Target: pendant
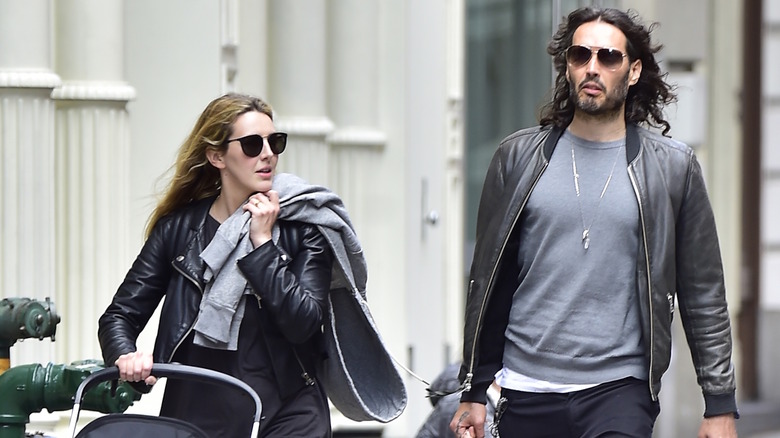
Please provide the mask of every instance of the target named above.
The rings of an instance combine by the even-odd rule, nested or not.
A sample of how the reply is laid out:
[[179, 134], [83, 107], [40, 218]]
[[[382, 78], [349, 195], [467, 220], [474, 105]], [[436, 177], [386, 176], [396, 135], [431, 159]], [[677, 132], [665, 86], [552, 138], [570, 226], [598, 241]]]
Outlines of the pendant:
[[590, 242], [589, 235], [589, 231], [590, 230], [587, 229], [583, 230], [582, 239], [583, 245], [585, 250], [588, 250], [589, 246], [589, 240]]

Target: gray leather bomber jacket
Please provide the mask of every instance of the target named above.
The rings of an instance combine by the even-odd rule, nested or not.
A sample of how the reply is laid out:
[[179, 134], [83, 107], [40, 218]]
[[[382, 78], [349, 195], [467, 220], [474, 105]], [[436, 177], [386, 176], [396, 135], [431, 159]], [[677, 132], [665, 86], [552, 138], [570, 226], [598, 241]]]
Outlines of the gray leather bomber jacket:
[[[654, 400], [659, 395], [662, 374], [669, 368], [671, 352], [671, 326], [676, 298], [698, 379], [704, 393], [705, 417], [737, 411], [735, 397], [735, 377], [731, 359], [732, 343], [720, 252], [713, 215], [700, 168], [692, 150], [684, 144], [634, 125], [628, 125], [626, 137], [627, 171], [638, 203], [641, 235], [636, 269], [643, 341], [649, 366], [649, 390]], [[477, 219], [476, 242], [466, 305], [463, 357], [459, 378], [463, 385], [462, 401], [485, 402], [485, 391], [502, 365], [504, 333], [517, 280], [517, 265], [512, 256], [519, 244], [515, 227], [532, 190], [544, 171], [563, 130], [547, 126], [521, 130], [504, 139], [494, 155], [485, 179]]]

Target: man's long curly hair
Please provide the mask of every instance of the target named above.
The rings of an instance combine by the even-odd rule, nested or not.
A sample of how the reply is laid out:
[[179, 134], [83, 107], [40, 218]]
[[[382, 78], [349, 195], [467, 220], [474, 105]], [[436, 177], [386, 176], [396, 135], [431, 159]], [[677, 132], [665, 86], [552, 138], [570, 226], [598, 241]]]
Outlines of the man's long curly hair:
[[673, 87], [665, 82], [666, 73], [662, 73], [654, 55], [661, 50], [662, 44], [654, 45], [651, 41], [650, 33], [657, 26], [644, 27], [635, 13], [608, 8], [604, 9], [585, 7], [572, 12], [560, 26], [548, 46], [547, 51], [553, 58], [554, 67], [557, 72], [552, 101], [542, 108], [539, 121], [543, 125], [552, 124], [563, 129], [573, 121], [575, 105], [570, 96], [570, 89], [566, 74], [567, 63], [565, 57], [565, 51], [572, 43], [574, 32], [583, 24], [594, 21], [601, 21], [612, 25], [621, 30], [626, 37], [627, 55], [630, 63], [640, 58], [642, 65], [641, 75], [637, 83], [630, 87], [626, 98], [625, 119], [627, 123], [644, 123], [662, 129], [665, 136], [672, 127], [664, 118], [663, 109], [664, 105], [677, 101]]

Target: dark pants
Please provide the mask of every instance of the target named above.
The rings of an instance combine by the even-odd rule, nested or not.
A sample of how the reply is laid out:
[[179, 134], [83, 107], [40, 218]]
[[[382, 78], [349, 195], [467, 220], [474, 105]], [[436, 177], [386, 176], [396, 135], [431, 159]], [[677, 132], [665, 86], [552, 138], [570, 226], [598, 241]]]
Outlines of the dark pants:
[[606, 383], [586, 390], [566, 394], [522, 392], [504, 389], [501, 396], [507, 399], [506, 409], [501, 416], [498, 429], [501, 438], [521, 437], [526, 438], [593, 438], [618, 437], [647, 438], [651, 437], [654, 423], [660, 411], [659, 403], [651, 399], [647, 382], [632, 378], [628, 378]]
[[[175, 392], [179, 398], [174, 399], [170, 398], [164, 399], [160, 416], [177, 418], [201, 428], [210, 438], [236, 438], [250, 436], [255, 405], [247, 395], [225, 385], [216, 385], [200, 383], [197, 391], [190, 391], [191, 386], [176, 387]], [[280, 399], [278, 391], [266, 391], [261, 396], [262, 407], [259, 436], [263, 438], [331, 438], [330, 411], [326, 397], [319, 382], [313, 386], [306, 386], [285, 400]], [[172, 386], [191, 383], [192, 381], [173, 380], [166, 383], [166, 391]]]
[[322, 391], [321, 385], [317, 384], [313, 386], [307, 386], [287, 400], [283, 401], [276, 398], [272, 400], [263, 400], [263, 414], [260, 425], [260, 436], [271, 438], [279, 437], [314, 438], [322, 438], [331, 437], [330, 412], [326, 396]]

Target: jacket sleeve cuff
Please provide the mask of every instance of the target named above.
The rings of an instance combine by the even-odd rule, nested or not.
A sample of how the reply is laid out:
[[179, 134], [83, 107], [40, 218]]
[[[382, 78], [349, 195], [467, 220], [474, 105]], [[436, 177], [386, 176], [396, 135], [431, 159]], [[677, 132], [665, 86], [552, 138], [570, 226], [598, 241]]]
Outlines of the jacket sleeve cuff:
[[706, 418], [729, 413], [733, 413], [735, 418], [739, 419], [739, 414], [737, 409], [735, 393], [731, 391], [730, 393], [720, 394], [704, 394], [705, 406], [704, 418]]
[[128, 383], [131, 387], [131, 388], [140, 394], [148, 394], [151, 390], [153, 387], [152, 385], [148, 385], [143, 381], [139, 381], [135, 382], [125, 382]]
[[470, 391], [462, 391], [460, 401], [463, 402], [471, 402], [483, 404], [487, 404], [487, 390], [491, 383], [492, 382], [482, 383], [473, 383]]

